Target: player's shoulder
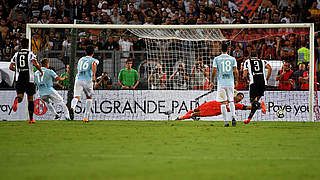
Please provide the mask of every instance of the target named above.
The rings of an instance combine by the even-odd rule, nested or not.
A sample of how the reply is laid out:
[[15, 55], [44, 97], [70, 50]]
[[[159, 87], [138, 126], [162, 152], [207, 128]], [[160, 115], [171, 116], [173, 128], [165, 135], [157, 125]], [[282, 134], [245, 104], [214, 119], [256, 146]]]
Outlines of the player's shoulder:
[[[132, 71], [136, 73], [138, 73], [137, 70], [136, 70], [132, 68]], [[165, 74], [165, 73], [164, 72], [164, 74]]]
[[125, 72], [128, 70], [126, 68], [122, 68], [120, 71], [120, 73]]

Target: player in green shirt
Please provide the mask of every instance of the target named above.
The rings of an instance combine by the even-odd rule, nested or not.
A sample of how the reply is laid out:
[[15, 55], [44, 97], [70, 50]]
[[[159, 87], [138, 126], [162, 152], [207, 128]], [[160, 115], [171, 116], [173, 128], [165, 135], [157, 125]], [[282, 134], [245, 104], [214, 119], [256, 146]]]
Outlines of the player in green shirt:
[[66, 79], [62, 81], [58, 81], [58, 83], [57, 83], [59, 87], [61, 87], [63, 89], [67, 89], [69, 85], [69, 65], [67, 65], [66, 68], [67, 71], [59, 76], [62, 77], [62, 78], [66, 76], [67, 77]]
[[298, 60], [297, 64], [299, 65], [301, 63], [309, 63], [309, 55], [310, 51], [309, 49], [305, 47], [300, 47], [302, 48], [298, 49], [297, 54], [298, 52]]
[[132, 68], [132, 62], [134, 62], [130, 59], [126, 60], [126, 68], [120, 70], [120, 72], [118, 76], [118, 81], [122, 89], [134, 89], [138, 86], [139, 82], [139, 78], [138, 73], [135, 69]]

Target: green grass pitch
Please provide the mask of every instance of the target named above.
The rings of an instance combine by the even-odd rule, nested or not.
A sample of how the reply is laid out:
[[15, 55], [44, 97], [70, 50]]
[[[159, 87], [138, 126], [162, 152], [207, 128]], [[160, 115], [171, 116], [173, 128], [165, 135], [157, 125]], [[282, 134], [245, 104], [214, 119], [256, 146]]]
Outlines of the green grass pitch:
[[237, 127], [223, 128], [223, 122], [195, 122], [189, 121], [183, 122], [171, 121], [167, 122], [139, 121], [92, 121], [86, 124], [79, 121], [68, 122], [64, 121], [39, 121], [35, 124], [29, 124], [25, 122], [0, 122], [0, 180], [19, 180], [23, 179], [34, 180], [79, 180], [86, 179], [90, 180], [111, 179], [161, 179], [242, 179], [246, 180], [303, 179], [320, 179], [320, 123], [316, 122], [252, 122], [247, 126], [239, 122]]

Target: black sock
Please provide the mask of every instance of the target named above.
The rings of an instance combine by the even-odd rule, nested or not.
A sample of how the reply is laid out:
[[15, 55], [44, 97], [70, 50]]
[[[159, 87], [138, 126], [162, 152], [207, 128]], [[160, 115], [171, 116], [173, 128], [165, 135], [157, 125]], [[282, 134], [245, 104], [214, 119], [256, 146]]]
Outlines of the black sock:
[[28, 101], [28, 108], [30, 120], [33, 119], [34, 107], [34, 102], [32, 101]]
[[250, 118], [251, 119], [255, 113], [257, 109], [261, 108], [260, 107], [260, 103], [256, 101], [253, 101], [251, 110], [248, 118]]

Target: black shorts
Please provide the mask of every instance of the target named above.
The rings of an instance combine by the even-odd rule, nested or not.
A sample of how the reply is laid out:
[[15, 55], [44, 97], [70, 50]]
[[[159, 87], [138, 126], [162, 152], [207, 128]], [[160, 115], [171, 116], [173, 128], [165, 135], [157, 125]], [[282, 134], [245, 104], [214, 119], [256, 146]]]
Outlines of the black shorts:
[[34, 83], [26, 82], [18, 82], [20, 81], [16, 82], [16, 90], [17, 94], [23, 94], [25, 93], [29, 96], [33, 96], [36, 92], [36, 87]]
[[249, 86], [249, 90], [250, 102], [253, 102], [254, 99], [259, 96], [264, 96], [264, 92], [266, 88], [266, 86], [267, 85], [263, 84], [254, 83]]

